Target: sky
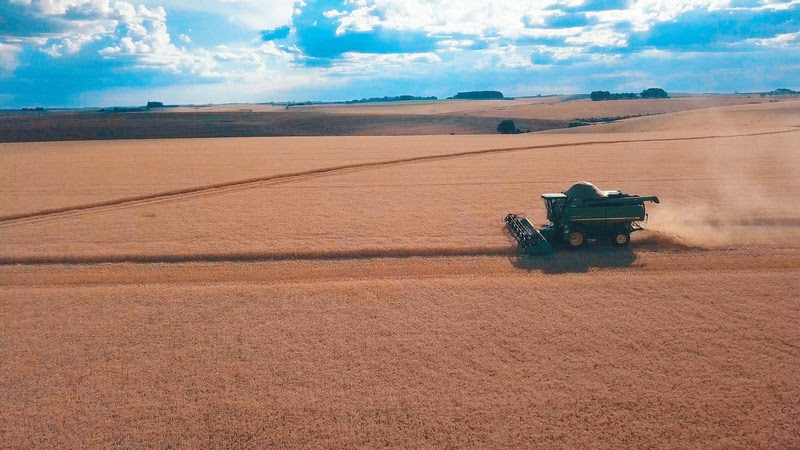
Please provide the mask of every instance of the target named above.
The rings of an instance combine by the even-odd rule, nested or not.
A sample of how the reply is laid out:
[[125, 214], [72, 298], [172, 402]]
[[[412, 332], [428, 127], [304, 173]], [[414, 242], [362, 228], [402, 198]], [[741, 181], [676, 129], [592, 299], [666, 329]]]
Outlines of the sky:
[[330, 0], [0, 0], [0, 108], [33, 107], [75, 107], [143, 105], [148, 101], [182, 104], [288, 101], [334, 101], [408, 94], [444, 98], [465, 90], [500, 90], [507, 96], [585, 93], [595, 90], [634, 92], [657, 86], [671, 92], [747, 92], [800, 87], [800, 0]]

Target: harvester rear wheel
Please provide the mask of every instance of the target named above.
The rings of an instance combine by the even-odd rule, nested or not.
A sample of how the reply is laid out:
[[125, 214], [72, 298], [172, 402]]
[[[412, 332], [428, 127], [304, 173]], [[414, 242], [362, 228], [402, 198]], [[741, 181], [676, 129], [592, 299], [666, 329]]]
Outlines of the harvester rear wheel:
[[585, 235], [580, 231], [571, 231], [568, 236], [568, 242], [571, 248], [576, 248], [581, 247], [585, 241]]
[[621, 247], [628, 245], [630, 241], [630, 234], [626, 231], [619, 231], [613, 234], [613, 241], [614, 245]]

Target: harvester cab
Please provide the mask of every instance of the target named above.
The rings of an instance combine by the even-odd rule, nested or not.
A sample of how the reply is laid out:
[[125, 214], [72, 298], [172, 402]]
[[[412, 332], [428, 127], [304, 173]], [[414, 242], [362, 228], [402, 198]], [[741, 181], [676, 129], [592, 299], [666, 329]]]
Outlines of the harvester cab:
[[562, 242], [573, 248], [582, 247], [587, 241], [608, 239], [617, 246], [626, 246], [630, 241], [631, 233], [643, 229], [641, 222], [646, 220], [645, 202], [659, 203], [658, 196], [643, 197], [629, 194], [619, 191], [602, 191], [589, 182], [579, 182], [563, 193], [546, 193], [542, 195], [546, 209], [548, 223], [538, 229], [524, 215], [508, 214], [505, 218], [505, 222], [512, 236], [517, 240], [521, 252], [527, 254], [542, 254], [552, 251], [551, 242]]

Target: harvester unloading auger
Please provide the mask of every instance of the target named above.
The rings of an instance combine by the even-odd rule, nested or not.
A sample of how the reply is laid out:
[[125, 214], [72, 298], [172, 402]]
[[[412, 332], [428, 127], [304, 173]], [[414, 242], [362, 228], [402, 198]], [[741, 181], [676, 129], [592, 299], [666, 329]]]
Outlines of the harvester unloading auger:
[[549, 223], [540, 228], [535, 227], [524, 215], [508, 214], [505, 218], [506, 225], [519, 244], [520, 251], [525, 254], [544, 254], [552, 251], [551, 242], [563, 242], [574, 248], [582, 247], [588, 240], [600, 240], [608, 238], [617, 246], [624, 246], [630, 243], [630, 234], [643, 228], [640, 222], [646, 220], [645, 202], [659, 203], [659, 198], [654, 196], [644, 197], [626, 194], [620, 191], [602, 191], [589, 182], [579, 182], [563, 193], [547, 193], [542, 195], [547, 211]]

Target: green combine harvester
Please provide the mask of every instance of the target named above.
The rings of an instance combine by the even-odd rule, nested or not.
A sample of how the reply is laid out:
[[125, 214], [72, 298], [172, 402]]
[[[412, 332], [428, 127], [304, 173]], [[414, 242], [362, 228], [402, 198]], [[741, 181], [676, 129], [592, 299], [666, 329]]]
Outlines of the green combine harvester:
[[615, 245], [624, 246], [630, 243], [630, 234], [643, 228], [640, 222], [646, 220], [645, 202], [659, 203], [658, 196], [643, 197], [626, 194], [620, 191], [602, 191], [589, 182], [579, 182], [563, 193], [547, 193], [542, 195], [547, 211], [549, 223], [538, 229], [523, 215], [509, 214], [505, 217], [506, 226], [517, 241], [522, 253], [532, 255], [552, 252], [551, 242], [563, 242], [572, 248], [582, 247], [589, 240], [598, 241], [608, 239]]

